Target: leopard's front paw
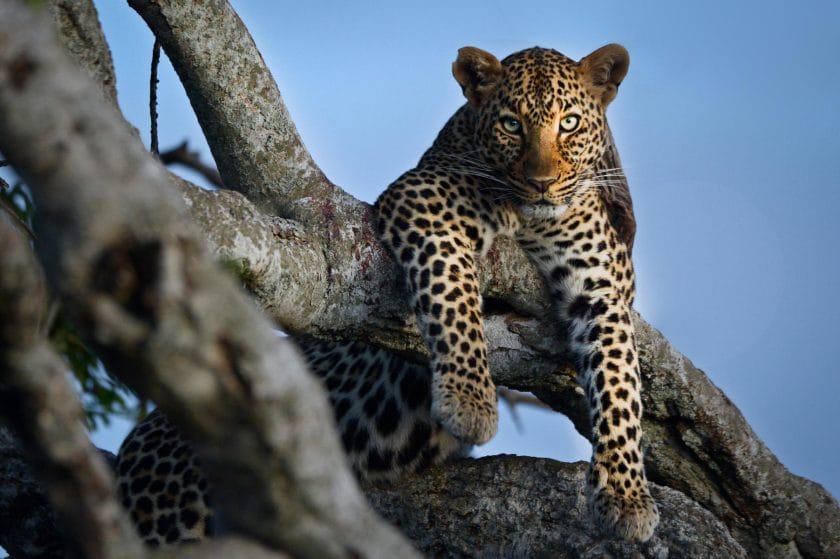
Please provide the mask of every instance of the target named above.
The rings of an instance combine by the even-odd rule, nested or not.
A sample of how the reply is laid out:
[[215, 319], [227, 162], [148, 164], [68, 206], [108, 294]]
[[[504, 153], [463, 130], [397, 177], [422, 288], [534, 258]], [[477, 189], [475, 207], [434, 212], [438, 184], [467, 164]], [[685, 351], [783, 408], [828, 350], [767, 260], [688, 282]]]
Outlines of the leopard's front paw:
[[659, 515], [657, 506], [649, 491], [646, 481], [642, 479], [638, 487], [633, 479], [631, 484], [632, 489], [623, 487], [623, 480], [612, 480], [604, 485], [590, 483], [589, 503], [595, 524], [603, 533], [633, 542], [643, 542], [649, 540], [659, 522]]
[[474, 392], [462, 393], [445, 390], [435, 390], [433, 395], [432, 410], [432, 415], [445, 429], [462, 442], [478, 445], [483, 444], [490, 440], [496, 433], [498, 424], [498, 415], [494, 388], [490, 394], [482, 394]]

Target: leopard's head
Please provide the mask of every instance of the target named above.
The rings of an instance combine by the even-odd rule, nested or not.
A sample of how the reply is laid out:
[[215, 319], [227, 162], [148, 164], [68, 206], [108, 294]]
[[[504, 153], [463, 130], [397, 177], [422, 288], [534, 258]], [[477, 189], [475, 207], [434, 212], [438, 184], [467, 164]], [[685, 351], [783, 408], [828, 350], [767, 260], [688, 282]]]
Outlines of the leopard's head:
[[609, 44], [576, 62], [553, 50], [535, 47], [512, 54], [500, 62], [491, 54], [473, 47], [463, 47], [453, 65], [453, 74], [476, 113], [476, 142], [482, 159], [504, 177], [513, 194], [523, 203], [564, 205], [604, 153], [610, 136], [604, 114], [628, 68], [630, 57], [621, 45]]

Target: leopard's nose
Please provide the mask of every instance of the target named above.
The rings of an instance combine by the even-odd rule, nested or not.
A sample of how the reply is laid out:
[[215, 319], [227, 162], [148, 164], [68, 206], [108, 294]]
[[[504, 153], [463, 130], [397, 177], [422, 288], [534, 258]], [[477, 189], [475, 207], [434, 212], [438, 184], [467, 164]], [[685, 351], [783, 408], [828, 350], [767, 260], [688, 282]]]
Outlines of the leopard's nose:
[[538, 192], [542, 194], [546, 193], [551, 185], [555, 183], [557, 179], [555, 178], [544, 179], [534, 178], [528, 178], [527, 182], [536, 188]]

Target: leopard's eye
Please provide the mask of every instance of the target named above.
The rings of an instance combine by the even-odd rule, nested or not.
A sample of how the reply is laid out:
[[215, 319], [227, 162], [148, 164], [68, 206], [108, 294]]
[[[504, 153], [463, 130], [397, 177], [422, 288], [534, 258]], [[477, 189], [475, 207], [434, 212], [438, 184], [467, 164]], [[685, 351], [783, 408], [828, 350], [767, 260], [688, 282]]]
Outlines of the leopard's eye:
[[580, 121], [580, 117], [576, 115], [569, 115], [560, 120], [560, 127], [561, 131], [566, 132], [571, 132], [575, 130], [579, 125]]
[[520, 121], [512, 117], [508, 116], [505, 116], [500, 118], [500, 123], [504, 131], [510, 134], [519, 134], [522, 129], [522, 125]]

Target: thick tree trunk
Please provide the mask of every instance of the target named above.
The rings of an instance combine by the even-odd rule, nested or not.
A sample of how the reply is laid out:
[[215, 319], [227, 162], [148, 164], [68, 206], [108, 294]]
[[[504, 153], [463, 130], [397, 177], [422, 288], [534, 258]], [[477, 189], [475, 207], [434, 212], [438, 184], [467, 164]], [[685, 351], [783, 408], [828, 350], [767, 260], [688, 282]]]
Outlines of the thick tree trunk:
[[[37, 193], [39, 253], [49, 278], [112, 371], [160, 405], [194, 442], [221, 494], [220, 506], [233, 531], [298, 555], [408, 556], [411, 552], [366, 509], [341, 461], [335, 434], [322, 428], [329, 414], [319, 388], [298, 368], [295, 353], [275, 340], [266, 323], [207, 262], [199, 237], [206, 239], [218, 259], [237, 264], [241, 280], [271, 319], [288, 331], [330, 337], [349, 336], [418, 355], [424, 353], [398, 272], [372, 233], [369, 208], [325, 179], [303, 146], [274, 83], [247, 31], [227, 4], [132, 0], [169, 55], [190, 97], [229, 190], [208, 192], [166, 174], [142, 149], [131, 131], [57, 53], [46, 37], [15, 5], [3, 5], [0, 20], [0, 149]], [[494, 458], [453, 464], [389, 488], [368, 488], [374, 504], [423, 550], [433, 555], [493, 554], [543, 556], [671, 556], [840, 557], [840, 507], [824, 489], [787, 471], [752, 431], [728, 398], [654, 329], [636, 317], [644, 395], [648, 469], [663, 520], [653, 540], [639, 547], [600, 540], [590, 527], [582, 505], [581, 466], [534, 459]], [[512, 243], [499, 242], [482, 266], [483, 295], [490, 302], [486, 329], [494, 378], [498, 384], [532, 392], [573, 421], [587, 435], [581, 398], [555, 327], [549, 320], [539, 279]], [[21, 478], [21, 450], [6, 436], [0, 446], [10, 459], [0, 464], [0, 522], [25, 512], [30, 522], [48, 522], [31, 480]], [[2, 543], [25, 557], [26, 523], [0, 524]], [[248, 542], [222, 540], [226, 556], [259, 556], [272, 552]], [[62, 17], [60, 27], [92, 25], [89, 18]], [[108, 92], [113, 81], [80, 61]], [[75, 36], [96, 37], [96, 33], [63, 33], [65, 44]], [[200, 236], [185, 225], [187, 214], [201, 231]]]

